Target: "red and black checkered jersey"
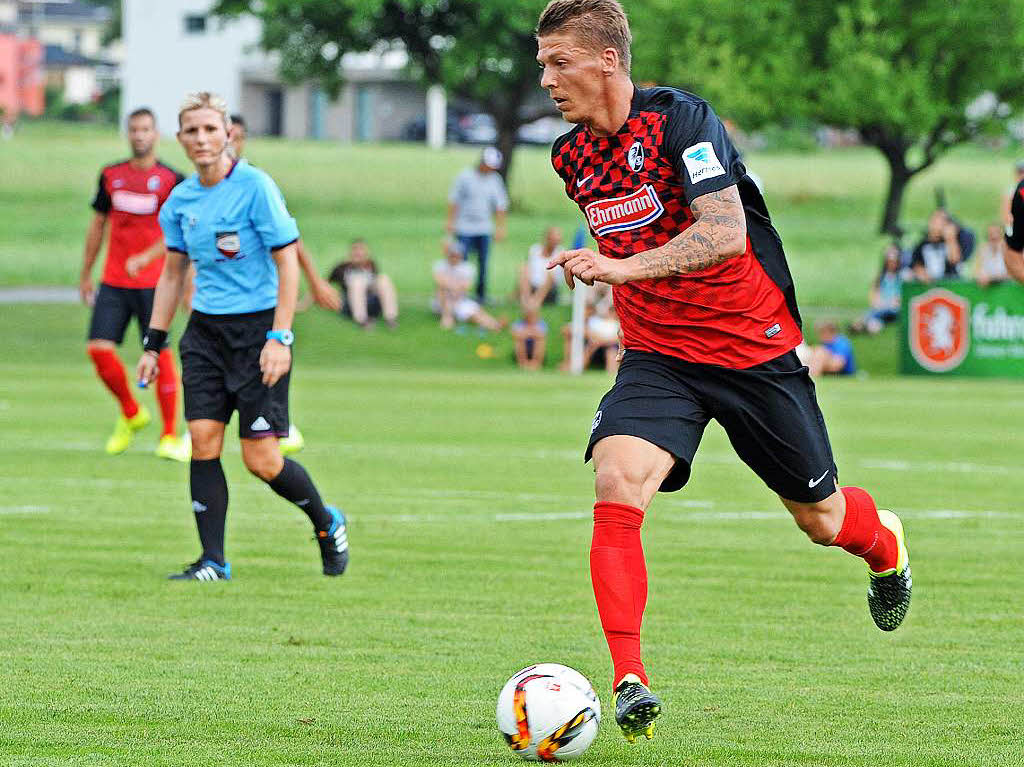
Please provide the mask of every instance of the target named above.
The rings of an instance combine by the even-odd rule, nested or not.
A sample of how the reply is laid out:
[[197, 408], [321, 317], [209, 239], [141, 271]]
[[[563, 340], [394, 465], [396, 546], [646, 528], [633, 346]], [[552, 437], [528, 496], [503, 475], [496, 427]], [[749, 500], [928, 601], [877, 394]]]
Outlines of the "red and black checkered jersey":
[[1024, 181], [1020, 181], [1016, 187], [1012, 196], [1010, 210], [1012, 218], [1012, 223], [1005, 235], [1005, 241], [1009, 248], [1015, 251], [1024, 251]]
[[163, 258], [155, 259], [133, 279], [125, 270], [126, 259], [145, 250], [163, 235], [157, 216], [159, 210], [173, 189], [183, 178], [178, 172], [159, 162], [146, 169], [137, 168], [128, 160], [104, 167], [99, 178], [97, 191], [92, 203], [93, 209], [108, 216], [110, 223], [108, 252], [101, 282], [115, 287], [128, 288], [155, 288], [163, 266]]
[[661, 87], [635, 90], [628, 119], [614, 136], [595, 136], [582, 124], [555, 141], [551, 163], [564, 182], [568, 196], [580, 206], [602, 255], [622, 259], [663, 245], [694, 224], [690, 201], [736, 184], [745, 209], [748, 235], [746, 252], [710, 269], [686, 275], [630, 282], [614, 288], [614, 302], [621, 324], [626, 348], [661, 353], [689, 361], [742, 369], [770, 360], [796, 347], [802, 337], [791, 277], [778, 235], [773, 227], [762, 196], [748, 175], [720, 120], [704, 100], [680, 90]]

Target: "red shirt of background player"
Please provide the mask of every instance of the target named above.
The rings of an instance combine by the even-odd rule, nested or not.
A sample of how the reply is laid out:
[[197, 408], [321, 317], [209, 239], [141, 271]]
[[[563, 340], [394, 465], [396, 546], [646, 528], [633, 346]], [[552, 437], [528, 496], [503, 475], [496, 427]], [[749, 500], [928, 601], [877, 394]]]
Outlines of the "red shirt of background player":
[[175, 185], [184, 178], [174, 170], [159, 162], [146, 169], [135, 168], [128, 160], [105, 167], [101, 172], [92, 206], [97, 212], [107, 215], [110, 222], [108, 253], [101, 281], [110, 286], [122, 288], [154, 288], [163, 269], [164, 257], [157, 258], [140, 271], [134, 279], [125, 270], [125, 260], [146, 250], [163, 235], [156, 216]]

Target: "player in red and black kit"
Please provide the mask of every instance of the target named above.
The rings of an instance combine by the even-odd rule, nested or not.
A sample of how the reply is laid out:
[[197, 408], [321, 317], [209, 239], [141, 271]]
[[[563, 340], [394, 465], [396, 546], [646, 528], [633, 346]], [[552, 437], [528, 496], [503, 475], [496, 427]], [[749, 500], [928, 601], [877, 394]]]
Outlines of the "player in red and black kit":
[[543, 11], [537, 29], [541, 83], [574, 129], [554, 142], [551, 160], [568, 193], [584, 213], [599, 250], [569, 250], [553, 258], [549, 266], [562, 265], [569, 288], [579, 281], [611, 283], [624, 339], [624, 356], [614, 385], [599, 404], [585, 458], [594, 460], [597, 481], [590, 569], [598, 610], [613, 660], [617, 723], [631, 742], [641, 733], [650, 737], [662, 703], [650, 690], [641, 656], [640, 631], [648, 588], [640, 531], [646, 508], [656, 492], [683, 488], [705, 425], [713, 418], [724, 427], [736, 452], [776, 494], [814, 543], [840, 547], [866, 561], [869, 569], [868, 603], [873, 620], [883, 631], [898, 628], [910, 604], [911, 576], [902, 527], [895, 513], [877, 509], [870, 495], [860, 488], [837, 486], [837, 471], [812, 381], [793, 351], [802, 338], [793, 285], [780, 242], [761, 196], [711, 107], [699, 97], [671, 88], [636, 89], [629, 76], [631, 34], [624, 11], [616, 0], [554, 0]]
[[[165, 251], [163, 237], [157, 217], [160, 208], [182, 176], [157, 160], [155, 153], [158, 136], [154, 114], [143, 107], [128, 116], [127, 127], [132, 153], [131, 159], [105, 167], [101, 173], [92, 206], [95, 212], [87, 234], [79, 288], [83, 302], [93, 305], [87, 348], [99, 377], [119, 402], [121, 413], [106, 446], [107, 454], [120, 454], [132, 444], [136, 432], [150, 422], [151, 417], [147, 409], [136, 401], [116, 349], [121, 343], [132, 317], [136, 319], [141, 337], [148, 326], [153, 303], [154, 289], [163, 267]], [[187, 462], [191, 456], [188, 441], [178, 436], [176, 426], [178, 383], [171, 351], [165, 347], [161, 353], [160, 374], [156, 384], [156, 394], [163, 419], [163, 431], [156, 450], [157, 456]], [[94, 291], [91, 274], [109, 222], [109, 246], [99, 290]]]
[[1010, 201], [1010, 207], [1011, 223], [1008, 227], [1005, 236], [1006, 249], [1004, 251], [1004, 259], [1008, 272], [1016, 281], [1024, 283], [1024, 179], [1017, 184]]

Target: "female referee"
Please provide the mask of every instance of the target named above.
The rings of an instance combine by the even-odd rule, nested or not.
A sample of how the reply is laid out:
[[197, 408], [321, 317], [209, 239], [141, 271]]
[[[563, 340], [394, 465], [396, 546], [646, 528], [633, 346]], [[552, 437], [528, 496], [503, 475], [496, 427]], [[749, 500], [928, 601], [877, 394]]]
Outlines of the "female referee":
[[202, 549], [200, 558], [170, 579], [211, 581], [231, 579], [231, 570], [223, 552], [228, 490], [220, 460], [226, 424], [236, 409], [244, 465], [278, 494], [303, 509], [314, 525], [325, 575], [342, 575], [349, 561], [345, 517], [339, 510], [324, 504], [309, 475], [299, 463], [281, 456], [277, 438], [288, 434], [288, 393], [293, 319], [298, 283], [296, 247], [299, 232], [273, 179], [244, 160], [234, 161], [228, 151], [229, 116], [224, 99], [208, 92], [190, 93], [180, 108], [178, 139], [197, 172], [177, 186], [162, 208], [159, 218], [169, 252], [156, 289], [151, 320], [136, 373], [140, 385], [148, 385], [157, 373], [158, 356], [182, 292], [189, 259], [196, 266], [194, 308], [180, 344], [186, 417], [193, 444], [190, 477], [192, 503]]

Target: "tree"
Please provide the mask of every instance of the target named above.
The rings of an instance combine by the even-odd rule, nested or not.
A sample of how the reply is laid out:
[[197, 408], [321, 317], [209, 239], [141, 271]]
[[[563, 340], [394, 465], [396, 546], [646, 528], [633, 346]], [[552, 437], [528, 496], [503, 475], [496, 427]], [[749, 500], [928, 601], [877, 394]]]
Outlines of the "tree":
[[281, 75], [289, 82], [315, 81], [334, 97], [342, 86], [341, 58], [344, 53], [402, 46], [411, 58], [414, 74], [428, 84], [441, 84], [449, 94], [476, 102], [495, 118], [498, 145], [505, 157], [501, 175], [506, 177], [519, 127], [554, 111], [550, 105], [538, 109], [529, 105], [539, 86], [533, 31], [543, 0], [490, 0], [484, 4], [469, 0], [218, 0], [213, 12], [226, 17], [251, 12], [263, 23], [262, 47], [281, 53]]
[[668, 0], [648, 0], [634, 13], [639, 73], [668, 83], [681, 84], [708, 98], [720, 111], [752, 127], [796, 117], [857, 130], [864, 141], [882, 152], [891, 172], [880, 230], [895, 233], [907, 183], [953, 147], [1005, 123], [1011, 113], [1024, 106], [1024, 0], [979, 0], [939, 3], [929, 0], [811, 0], [746, 0], [742, 3], [711, 0], [687, 10]]

